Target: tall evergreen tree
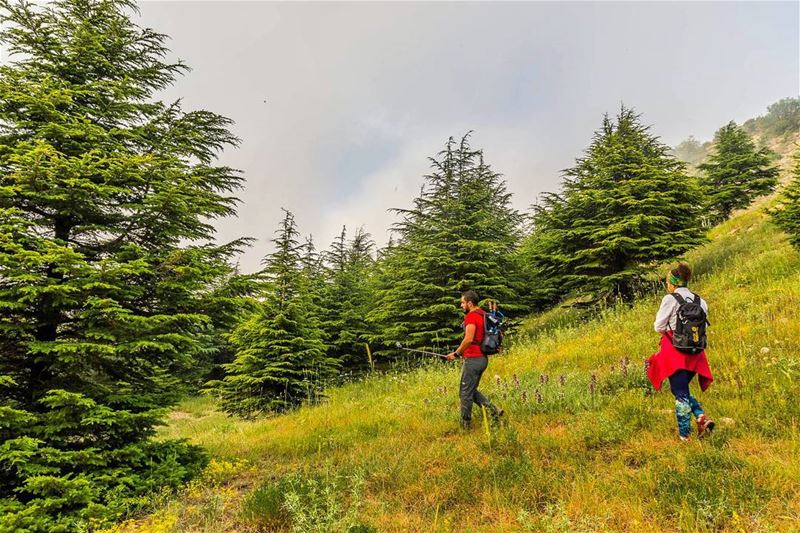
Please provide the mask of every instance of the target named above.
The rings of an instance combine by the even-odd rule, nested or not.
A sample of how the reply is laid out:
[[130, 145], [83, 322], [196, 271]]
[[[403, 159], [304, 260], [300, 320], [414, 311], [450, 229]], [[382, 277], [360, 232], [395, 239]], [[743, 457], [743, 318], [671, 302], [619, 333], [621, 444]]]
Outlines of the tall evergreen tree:
[[326, 288], [326, 271], [324, 263], [324, 254], [318, 253], [314, 244], [312, 236], [308, 235], [300, 250], [300, 260], [301, 270], [308, 287], [310, 304], [307, 308], [309, 314], [322, 321], [323, 308]]
[[326, 256], [327, 276], [323, 322], [330, 356], [340, 361], [344, 368], [356, 371], [368, 368], [369, 363], [365, 346], [371, 330], [367, 323], [367, 315], [372, 305], [371, 279], [374, 261], [373, 256], [374, 244], [369, 233], [359, 228], [351, 240], [347, 240], [346, 227], [332, 244]]
[[563, 191], [559, 194], [546, 194], [533, 214], [533, 233], [525, 242], [523, 255], [536, 275], [533, 289], [541, 303], [551, 303], [571, 293], [585, 293], [596, 298], [629, 297], [637, 279], [655, 263], [677, 257], [703, 240], [699, 217], [702, 199], [694, 180], [686, 175], [684, 164], [669, 155], [669, 148], [653, 136], [634, 111], [623, 106], [615, 119], [605, 116], [600, 130], [595, 133], [592, 142], [575, 166], [564, 171]]
[[533, 213], [531, 217], [531, 231], [523, 241], [517, 254], [518, 260], [523, 266], [524, 279], [526, 286], [524, 293], [533, 308], [544, 309], [564, 298], [567, 293], [576, 289], [575, 279], [568, 283], [568, 272], [565, 266], [574, 263], [575, 246], [562, 247], [562, 242], [569, 242], [573, 221], [570, 217], [574, 215], [573, 210], [568, 208], [566, 199], [561, 195], [554, 193], [544, 193], [540, 196], [539, 203], [533, 206]]
[[780, 194], [776, 208], [772, 209], [770, 213], [778, 224], [789, 236], [790, 240], [796, 247], [800, 248], [800, 148], [794, 154], [793, 158], [795, 162], [792, 179]]
[[210, 384], [217, 388], [223, 409], [227, 412], [247, 417], [273, 412], [285, 411], [320, 393], [321, 384], [332, 377], [338, 368], [336, 361], [327, 357], [322, 339], [323, 332], [312, 310], [313, 305], [304, 256], [309, 247], [300, 241], [293, 215], [287, 210], [273, 243], [276, 250], [265, 259], [265, 267], [262, 272], [263, 283], [258, 310], [232, 333], [231, 340], [237, 350], [235, 360], [225, 366], [226, 374], [222, 381]]
[[215, 269], [213, 273], [215, 277], [214, 281], [208, 284], [206, 292], [199, 308], [209, 317], [210, 327], [206, 333], [209, 339], [204, 345], [208, 347], [196, 362], [189, 383], [195, 390], [210, 379], [220, 379], [223, 375], [223, 365], [234, 361], [235, 348], [230, 341], [230, 335], [235, 328], [255, 311], [257, 302], [253, 296], [259, 291], [258, 275], [240, 273], [238, 267], [231, 265], [229, 261], [216, 261], [210, 266]]
[[0, 403], [0, 531], [77, 531], [93, 519], [101, 524], [136, 505], [151, 491], [183, 482], [203, 465], [199, 450], [177, 441], [151, 441], [167, 407], [176, 400], [197, 362], [207, 354], [211, 322], [203, 307], [226, 262], [240, 242], [223, 248], [201, 244], [214, 238], [210, 220], [234, 214], [235, 198], [228, 195], [240, 186], [241, 178], [235, 170], [214, 164], [218, 150], [238, 142], [229, 132], [230, 120], [207, 111], [183, 112], [179, 103], [166, 104], [152, 99], [186, 69], [183, 64], [166, 62], [165, 36], [136, 26], [128, 15], [136, 6], [128, 0], [57, 0], [48, 4], [0, 1], [1, 39], [13, 61], [0, 66]]
[[716, 132], [713, 152], [706, 163], [701, 164], [698, 168], [704, 173], [703, 183], [707, 191], [708, 209], [711, 223], [718, 223], [728, 218], [733, 210], [747, 207], [756, 197], [767, 194], [777, 186], [778, 167], [770, 165], [773, 154], [768, 148], [757, 149], [747, 133], [732, 121]]
[[431, 158], [432, 173], [424, 177], [424, 186], [411, 209], [396, 209], [403, 219], [393, 227], [398, 239], [391, 250], [384, 254], [380, 269], [374, 308], [369, 315], [370, 321], [379, 327], [373, 339], [390, 347], [397, 342], [414, 347], [430, 347], [441, 349], [454, 346], [462, 335], [459, 327], [462, 318], [458, 303], [461, 292], [470, 289], [476, 290], [481, 297], [497, 299], [511, 314], [522, 310], [515, 280], [513, 255], [520, 236], [520, 214], [511, 207], [511, 194], [506, 191], [504, 180], [484, 162], [482, 151], [470, 148], [467, 134], [458, 144], [451, 138], [437, 158]]

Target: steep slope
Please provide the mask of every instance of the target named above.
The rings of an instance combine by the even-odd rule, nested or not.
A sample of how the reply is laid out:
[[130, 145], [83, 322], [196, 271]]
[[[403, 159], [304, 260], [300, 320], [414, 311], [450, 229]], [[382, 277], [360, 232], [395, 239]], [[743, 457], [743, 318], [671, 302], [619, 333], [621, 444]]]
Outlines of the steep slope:
[[763, 214], [764, 201], [711, 231], [710, 242], [687, 256], [698, 277], [691, 287], [711, 303], [710, 361], [717, 381], [701, 398], [708, 413], [720, 422], [712, 440], [682, 444], [676, 440], [670, 392], [652, 394], [642, 372], [642, 359], [654, 351], [657, 339], [651, 325], [661, 294], [650, 294], [631, 306], [610, 307], [584, 323], [540, 329], [533, 324], [506, 355], [493, 358], [482, 388], [506, 407], [510, 421], [504, 428], [484, 427], [465, 433], [457, 430], [457, 365], [435, 364], [406, 375], [380, 375], [330, 391], [329, 401], [283, 416], [252, 422], [225, 418], [208, 398], [186, 402], [163, 433], [171, 437], [182, 436], [207, 447], [215, 458], [206, 476], [145, 519], [127, 523], [118, 530], [235, 530], [306, 529], [340, 531], [359, 524], [362, 531], [440, 530], [444, 531], [579, 530], [788, 529], [800, 525], [800, 403], [800, 256]]
[[[709, 391], [699, 396], [707, 412], [719, 422], [713, 439], [682, 444], [676, 439], [672, 397], [667, 390], [654, 394], [642, 371], [642, 361], [657, 348], [652, 322], [661, 297], [660, 288], [630, 305], [615, 306], [590, 315], [583, 309], [564, 307], [528, 318], [505, 355], [493, 357], [481, 389], [505, 407], [510, 419], [505, 427], [484, 426], [467, 433], [457, 430], [459, 366], [436, 361], [412, 373], [379, 375], [330, 391], [327, 402], [267, 420], [245, 421], [225, 417], [210, 398], [195, 398], [180, 405], [161, 432], [164, 437], [185, 437], [206, 447], [214, 458], [205, 475], [177, 495], [156, 496], [143, 515], [117, 527], [112, 531], [555, 531], [800, 530], [800, 402], [800, 256], [764, 213], [769, 197], [710, 231], [709, 242], [686, 256], [697, 276], [691, 288], [711, 303], [709, 357], [716, 381]], [[800, 133], [764, 141], [780, 154], [784, 180]]]

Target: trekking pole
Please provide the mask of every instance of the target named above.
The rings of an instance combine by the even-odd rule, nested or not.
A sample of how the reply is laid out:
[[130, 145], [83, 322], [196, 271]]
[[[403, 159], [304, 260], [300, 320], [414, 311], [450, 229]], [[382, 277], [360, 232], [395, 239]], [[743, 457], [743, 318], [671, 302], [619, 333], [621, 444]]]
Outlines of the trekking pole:
[[407, 348], [402, 346], [399, 342], [395, 344], [397, 348], [407, 351], [417, 353], [436, 356], [440, 358], [447, 359], [448, 356], [437, 353], [423, 350]]

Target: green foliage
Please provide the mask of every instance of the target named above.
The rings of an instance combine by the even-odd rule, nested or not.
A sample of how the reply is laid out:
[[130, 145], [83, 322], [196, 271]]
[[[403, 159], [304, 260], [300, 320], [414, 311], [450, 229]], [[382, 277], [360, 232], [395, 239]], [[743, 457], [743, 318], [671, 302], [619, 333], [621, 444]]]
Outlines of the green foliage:
[[220, 379], [223, 374], [222, 365], [232, 362], [235, 354], [235, 348], [230, 341], [230, 333], [256, 309], [256, 303], [253, 296], [258, 290], [258, 276], [241, 274], [236, 267], [230, 266], [230, 256], [216, 258], [211, 265], [214, 269], [212, 280], [206, 287], [200, 307], [209, 318], [211, 328], [206, 332], [208, 340], [204, 344], [206, 348], [197, 361], [192, 373], [188, 377], [188, 384], [195, 390], [209, 379]]
[[367, 323], [367, 315], [372, 306], [372, 289], [371, 282], [374, 265], [373, 253], [375, 246], [370, 234], [359, 228], [351, 240], [347, 240], [346, 228], [343, 228], [341, 234], [331, 245], [326, 255], [325, 285], [322, 291], [322, 306], [321, 317], [330, 356], [341, 362], [343, 368], [354, 370], [363, 370], [370, 367], [365, 346], [371, 329]]
[[566, 170], [562, 194], [548, 193], [543, 196], [533, 215], [533, 232], [524, 244], [522, 253], [529, 271], [537, 273], [530, 287], [535, 299], [542, 303], [553, 303], [571, 293], [586, 294], [603, 299], [632, 296], [636, 284], [656, 263], [677, 257], [704, 240], [699, 222], [701, 196], [695, 181], [686, 175], [683, 164], [668, 154], [669, 149], [650, 133], [633, 110], [622, 107], [615, 120], [605, 116], [600, 130], [595, 133], [592, 143], [574, 167]]
[[800, 132], [800, 98], [787, 97], [769, 106], [767, 114], [764, 116], [749, 120], [743, 124], [743, 128], [751, 134], [761, 130], [767, 137], [777, 137], [789, 134]]
[[704, 173], [703, 183], [707, 196], [707, 212], [712, 223], [717, 223], [728, 218], [733, 210], [747, 207], [756, 197], [766, 194], [774, 189], [777, 184], [778, 168], [769, 164], [774, 154], [766, 148], [757, 149], [747, 133], [732, 121], [716, 131], [713, 152], [706, 162], [697, 167]]
[[291, 516], [284, 504], [285, 495], [291, 490], [291, 477], [282, 477], [275, 480], [269, 480], [248, 494], [243, 503], [241, 514], [244, 521], [252, 525], [256, 525], [261, 528], [268, 529], [286, 528], [291, 525]]
[[247, 523], [263, 528], [284, 528], [291, 527], [292, 531], [301, 532], [311, 531], [330, 532], [369, 532], [375, 529], [358, 521], [359, 508], [363, 498], [363, 487], [364, 481], [358, 473], [348, 477], [341, 476], [326, 470], [323, 475], [317, 474], [298, 475], [294, 474], [267, 481], [247, 496], [242, 507], [242, 516]]
[[770, 211], [774, 219], [777, 223], [789, 236], [790, 240], [796, 247], [800, 247], [800, 149], [798, 149], [793, 156], [795, 163], [793, 171], [793, 178], [786, 187], [782, 190], [775, 208]]
[[136, 6], [130, 1], [61, 0], [45, 4], [3, 1], [0, 5], [3, 30], [0, 38], [13, 61], [0, 66], [0, 348], [0, 530], [63, 531], [81, 528], [89, 521], [100, 524], [144, 503], [148, 493], [181, 484], [201, 467], [204, 460], [196, 448], [181, 442], [154, 442], [150, 440], [165, 411], [218, 350], [213, 341], [223, 323], [205, 308], [224, 309], [231, 298], [229, 260], [246, 241], [220, 246], [204, 244], [214, 238], [213, 219], [234, 214], [236, 199], [229, 194], [240, 186], [241, 178], [236, 170], [214, 164], [218, 151], [239, 141], [227, 131], [231, 121], [208, 111], [183, 111], [179, 102], [167, 104], [151, 99], [186, 69], [182, 63], [165, 63], [164, 36], [136, 26], [127, 15]]
[[299, 405], [303, 400], [316, 398], [320, 393], [321, 385], [332, 376], [338, 367], [337, 361], [327, 356], [322, 340], [323, 332], [315, 315], [304, 251], [308, 251], [308, 245], [299, 243], [299, 236], [293, 215], [287, 211], [273, 241], [276, 250], [265, 259], [265, 268], [260, 272], [261, 285], [257, 310], [231, 333], [230, 339], [236, 350], [235, 360], [224, 366], [226, 374], [222, 380], [210, 383], [218, 392], [224, 410], [229, 413], [250, 417], [273, 411], [283, 411]]
[[[667, 384], [656, 394], [643, 373], [642, 361], [657, 349], [658, 338], [651, 326], [662, 295], [649, 294], [635, 302], [594, 309], [590, 317], [573, 319], [574, 308], [547, 311], [546, 332], [527, 342], [520, 340], [502, 356], [492, 358], [480, 390], [506, 410], [509, 425], [466, 432], [457, 431], [458, 367], [434, 362], [412, 372], [375, 375], [329, 390], [329, 401], [268, 420], [232, 420], [215, 411], [205, 398], [180, 408], [187, 412], [206, 411], [202, 418], [174, 417], [164, 435], [190, 435], [220, 458], [251, 457], [265, 487], [280, 485], [279, 479], [314, 478], [315, 495], [297, 485], [302, 515], [323, 518], [334, 504], [347, 509], [346, 483], [335, 484], [359, 472], [364, 480], [360, 517], [382, 531], [397, 529], [420, 531], [650, 531], [656, 523], [687, 531], [790, 531], [796, 527], [796, 496], [800, 490], [800, 464], [797, 460], [800, 380], [800, 255], [757, 206], [710, 230], [710, 242], [686, 253], [696, 275], [691, 287], [710, 302], [709, 360], [716, 381], [702, 394], [694, 380], [691, 391], [718, 425], [712, 438], [681, 443], [676, 434], [674, 401]], [[229, 529], [258, 529], [260, 516], [272, 516], [282, 488], [265, 488], [263, 513]], [[177, 503], [188, 516], [201, 516], [196, 500]], [[327, 506], [324, 487], [337, 484], [340, 499]], [[252, 486], [250, 476], [239, 478], [237, 486]], [[552, 315], [562, 312], [572, 315], [563, 321]]]
[[399, 239], [383, 253], [376, 275], [375, 303], [368, 319], [379, 328], [374, 341], [390, 345], [398, 341], [410, 347], [434, 347], [439, 349], [456, 344], [462, 336], [459, 326], [463, 318], [458, 305], [461, 292], [469, 289], [476, 290], [480, 297], [497, 299], [507, 314], [521, 311], [518, 274], [513, 255], [519, 240], [521, 215], [510, 206], [511, 198], [500, 175], [484, 162], [482, 151], [470, 148], [467, 135], [457, 145], [451, 138], [438, 158], [431, 158], [432, 173], [426, 176], [423, 188], [412, 209], [396, 209], [403, 219], [393, 227]]

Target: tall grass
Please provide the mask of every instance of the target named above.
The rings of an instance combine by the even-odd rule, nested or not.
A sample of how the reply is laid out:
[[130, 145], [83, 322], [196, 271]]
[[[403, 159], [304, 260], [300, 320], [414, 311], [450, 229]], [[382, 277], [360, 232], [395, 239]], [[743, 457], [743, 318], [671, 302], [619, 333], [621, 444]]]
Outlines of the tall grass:
[[710, 242], [686, 256], [697, 272], [692, 288], [711, 304], [709, 360], [716, 380], [708, 392], [696, 395], [719, 425], [711, 440], [680, 443], [676, 437], [672, 395], [667, 391], [655, 394], [643, 374], [642, 361], [656, 349], [658, 338], [651, 327], [662, 294], [652, 292], [630, 305], [611, 306], [590, 316], [549, 315], [531, 318], [510, 352], [492, 359], [480, 389], [507, 410], [507, 425], [479, 424], [471, 433], [458, 430], [458, 366], [436, 362], [403, 374], [369, 375], [362, 381], [332, 389], [323, 405], [306, 406], [290, 414], [256, 421], [237, 420], [220, 414], [211, 399], [199, 398], [182, 403], [161, 433], [164, 437], [185, 437], [208, 448], [218, 464], [233, 465], [225, 477], [170, 500], [160, 511], [119, 529], [141, 527], [169, 512], [173, 531], [317, 530], [322, 531], [779, 531], [800, 530], [800, 361], [800, 258], [758, 206], [713, 229]]

